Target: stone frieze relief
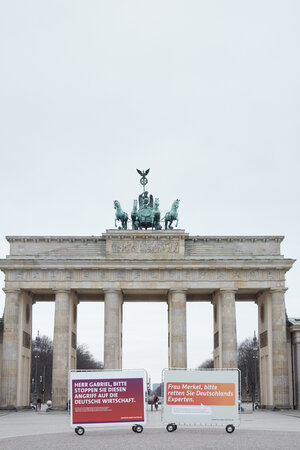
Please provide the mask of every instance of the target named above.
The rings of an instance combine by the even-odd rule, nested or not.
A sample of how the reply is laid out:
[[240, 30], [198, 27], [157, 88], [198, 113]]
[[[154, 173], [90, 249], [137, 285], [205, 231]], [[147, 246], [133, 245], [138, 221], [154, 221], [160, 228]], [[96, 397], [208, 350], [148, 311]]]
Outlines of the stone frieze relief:
[[96, 269], [90, 270], [86, 269], [62, 270], [57, 269], [51, 270], [44, 269], [38, 270], [9, 270], [7, 273], [7, 280], [20, 282], [24, 281], [35, 282], [67, 281], [143, 281], [209, 281], [263, 281], [267, 280], [274, 281], [285, 281], [285, 275], [283, 270], [265, 270], [261, 269], [255, 270], [215, 269], [168, 269], [148, 269]]

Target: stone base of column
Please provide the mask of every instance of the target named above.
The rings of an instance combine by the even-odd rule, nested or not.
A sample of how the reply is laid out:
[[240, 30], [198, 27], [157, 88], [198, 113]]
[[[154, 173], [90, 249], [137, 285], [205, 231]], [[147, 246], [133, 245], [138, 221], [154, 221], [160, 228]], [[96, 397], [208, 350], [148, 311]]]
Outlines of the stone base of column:
[[17, 411], [21, 409], [29, 409], [29, 407], [17, 407], [13, 405], [10, 405], [6, 406], [0, 406], [0, 410], [3, 411], [1, 410], [7, 411], [5, 410], [12, 411]]
[[274, 411], [277, 410], [290, 410], [291, 408], [291, 406], [289, 405], [261, 405], [261, 409], [270, 410]]

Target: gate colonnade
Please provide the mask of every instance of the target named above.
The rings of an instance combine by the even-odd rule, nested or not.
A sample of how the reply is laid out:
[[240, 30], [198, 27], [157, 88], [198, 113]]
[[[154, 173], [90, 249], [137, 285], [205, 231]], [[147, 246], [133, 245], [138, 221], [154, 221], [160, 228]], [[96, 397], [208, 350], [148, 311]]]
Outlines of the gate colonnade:
[[214, 328], [214, 364], [216, 368], [237, 368], [237, 350], [235, 305], [237, 301], [254, 301], [258, 307], [258, 320], [261, 404], [266, 407], [291, 407], [291, 401], [288, 347], [286, 335], [285, 293], [285, 273], [291, 268], [294, 261], [283, 257], [280, 252], [281, 236], [248, 236], [212, 237], [190, 236], [182, 230], [162, 231], [150, 231], [109, 230], [101, 236], [76, 237], [8, 237], [10, 252], [6, 259], [0, 260], [0, 269], [5, 272], [5, 303], [1, 371], [1, 387], [0, 408], [28, 406], [30, 399], [30, 377], [32, 333], [32, 305], [38, 301], [55, 301], [53, 364], [52, 390], [54, 407], [66, 407], [68, 372], [76, 366], [77, 306], [80, 301], [103, 301], [105, 305], [104, 312], [104, 368], [109, 369], [122, 369], [122, 306], [124, 301], [162, 301], [168, 303], [168, 363], [170, 368], [185, 368], [187, 364], [186, 315], [186, 302], [207, 301], [212, 303]]

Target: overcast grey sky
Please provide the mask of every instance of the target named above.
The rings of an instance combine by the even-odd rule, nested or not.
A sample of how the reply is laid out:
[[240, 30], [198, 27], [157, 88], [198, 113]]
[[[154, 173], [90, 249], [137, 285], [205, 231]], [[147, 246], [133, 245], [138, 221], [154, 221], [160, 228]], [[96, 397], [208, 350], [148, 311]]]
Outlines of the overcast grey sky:
[[[4, 235], [97, 235], [114, 226], [113, 200], [118, 199], [125, 210], [129, 211], [140, 190], [135, 168], [150, 168], [149, 191], [159, 197], [162, 210], [168, 210], [174, 199], [180, 198], [179, 225], [192, 235], [286, 235], [282, 248], [285, 257], [300, 258], [299, 217], [299, 88], [300, 81], [299, 40], [300, 2], [296, 0], [151, 1], [0, 0], [0, 107], [1, 195], [0, 254], [3, 258], [9, 251]], [[124, 306], [124, 367], [145, 367], [157, 382], [161, 368], [167, 367], [167, 310], [165, 304], [141, 304]], [[188, 304], [188, 365], [194, 367], [212, 354], [212, 313], [210, 304]], [[78, 339], [88, 344], [97, 358], [103, 358], [103, 304], [79, 304]], [[297, 262], [287, 277], [287, 311], [289, 316], [300, 316], [300, 270]], [[239, 341], [251, 335], [256, 327], [256, 304], [238, 304], [237, 308]], [[34, 333], [53, 335], [52, 305], [36, 304], [34, 308]], [[4, 305], [4, 293], [0, 293], [0, 312]]]

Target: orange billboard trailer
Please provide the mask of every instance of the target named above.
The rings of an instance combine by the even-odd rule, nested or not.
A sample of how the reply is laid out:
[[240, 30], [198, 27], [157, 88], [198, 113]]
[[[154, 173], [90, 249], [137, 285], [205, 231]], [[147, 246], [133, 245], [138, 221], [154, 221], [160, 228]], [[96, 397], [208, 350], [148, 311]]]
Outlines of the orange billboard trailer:
[[239, 425], [240, 421], [239, 409], [240, 373], [238, 369], [207, 369], [203, 370], [177, 369], [164, 369], [162, 376], [164, 387], [163, 421], [167, 426], [168, 431], [176, 429], [177, 425], [190, 426], [226, 426], [226, 431], [231, 432]]

